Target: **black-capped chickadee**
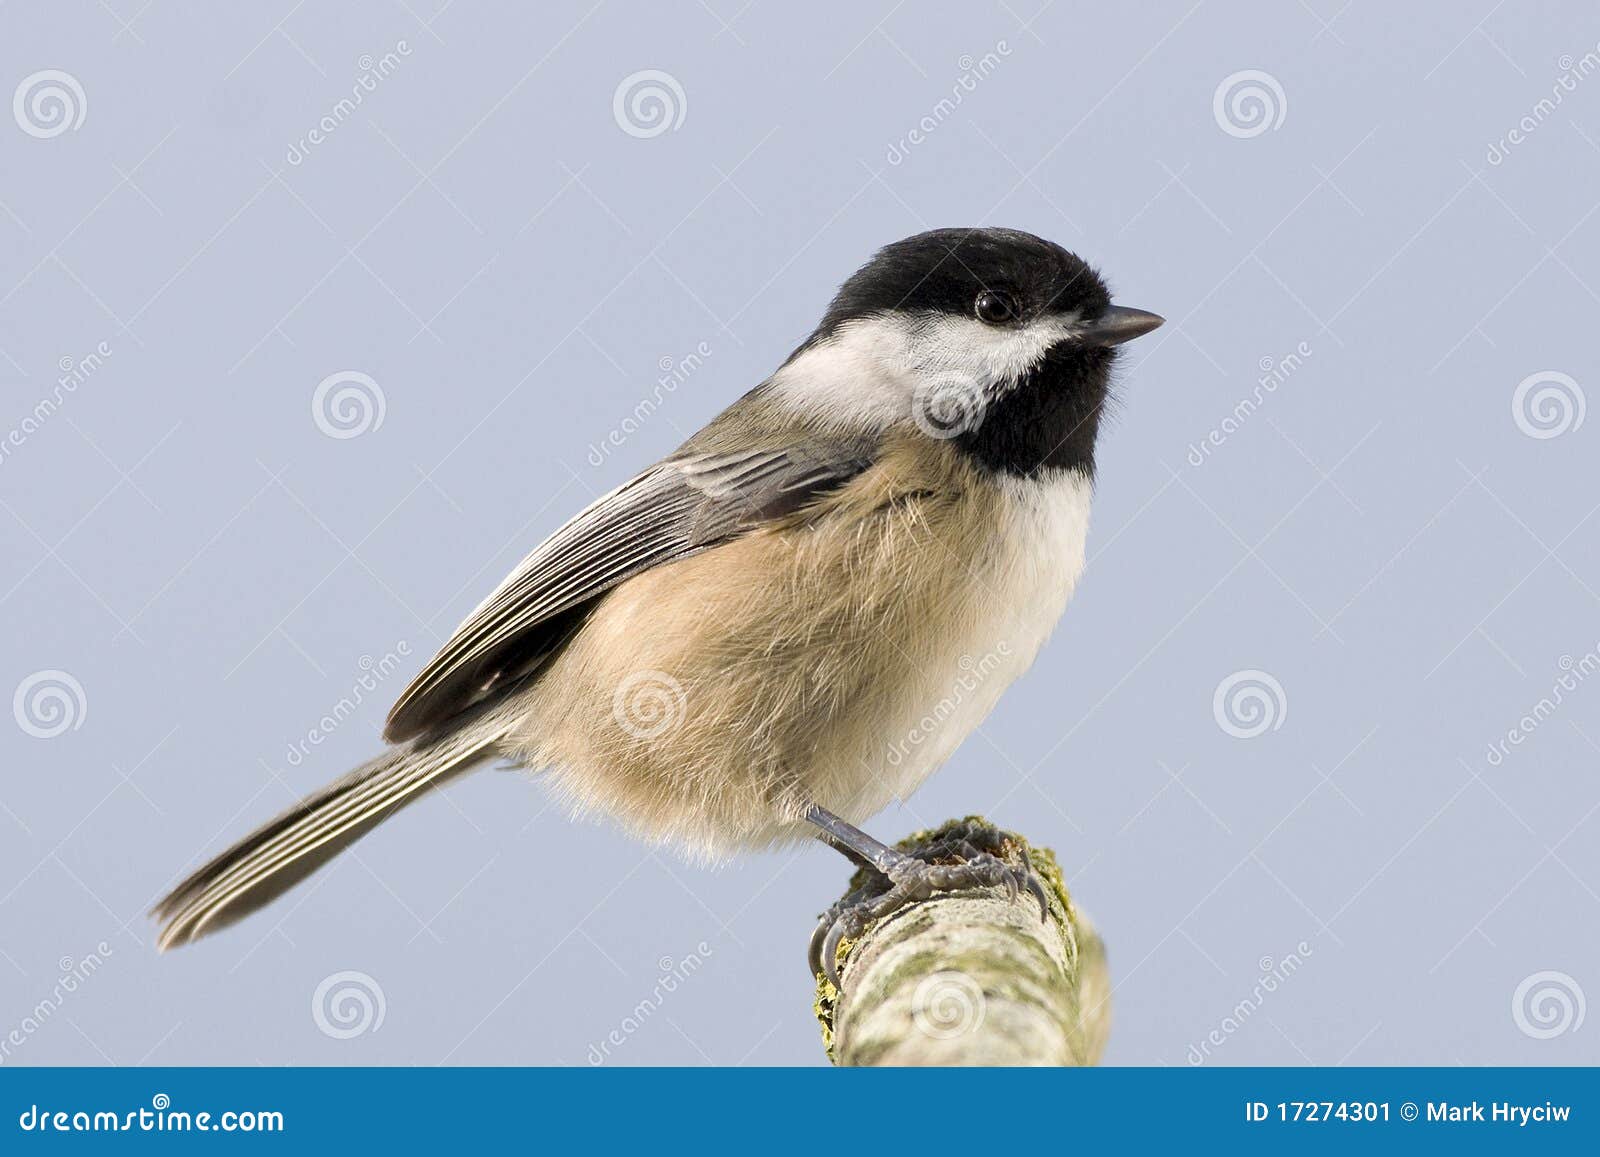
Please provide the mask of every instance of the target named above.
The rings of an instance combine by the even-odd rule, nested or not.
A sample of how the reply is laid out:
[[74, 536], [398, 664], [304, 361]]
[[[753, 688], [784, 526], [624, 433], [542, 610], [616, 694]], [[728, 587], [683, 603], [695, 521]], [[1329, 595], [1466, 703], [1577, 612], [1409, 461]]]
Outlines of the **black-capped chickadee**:
[[[883, 875], [870, 916], [938, 889], [987, 884], [1036, 887], [972, 840], [957, 864], [933, 864], [887, 847], [854, 826], [914, 789], [950, 755], [1033, 659], [1064, 609], [1083, 565], [1096, 440], [1117, 346], [1162, 324], [1155, 314], [1113, 305], [1100, 276], [1071, 252], [1022, 231], [950, 228], [889, 244], [843, 285], [813, 334], [772, 374], [667, 457], [595, 502], [549, 537], [468, 617], [395, 703], [386, 725], [389, 750], [286, 812], [198, 869], [157, 905], [163, 948], [190, 941], [263, 906], [430, 786], [496, 756], [539, 771], [575, 812], [605, 812], [645, 839], [676, 845], [707, 861], [815, 835]], [[865, 909], [835, 909], [812, 942], [813, 965], [832, 971], [838, 936], [860, 929]]]

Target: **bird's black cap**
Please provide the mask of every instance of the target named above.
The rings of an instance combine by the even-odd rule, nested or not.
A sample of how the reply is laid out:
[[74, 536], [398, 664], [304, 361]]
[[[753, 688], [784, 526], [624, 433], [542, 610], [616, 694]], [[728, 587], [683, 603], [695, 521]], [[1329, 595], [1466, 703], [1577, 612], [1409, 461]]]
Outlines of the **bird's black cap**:
[[1033, 234], [1004, 228], [948, 228], [921, 233], [886, 246], [842, 285], [818, 328], [818, 337], [831, 332], [844, 322], [887, 312], [934, 312], [972, 316], [975, 299], [984, 291], [1006, 293], [1018, 302], [1021, 322], [1045, 313], [1076, 313], [1083, 317], [1097, 317], [1111, 305], [1110, 293], [1096, 271], [1073, 253]]

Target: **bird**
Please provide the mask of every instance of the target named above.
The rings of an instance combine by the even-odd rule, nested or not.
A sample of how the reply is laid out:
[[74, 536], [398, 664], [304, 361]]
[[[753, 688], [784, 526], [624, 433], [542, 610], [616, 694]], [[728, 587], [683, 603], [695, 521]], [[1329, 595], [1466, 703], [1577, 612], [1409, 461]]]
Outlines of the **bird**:
[[1101, 275], [1072, 251], [1022, 230], [982, 227], [930, 230], [884, 246], [842, 284], [815, 328], [775, 371], [668, 455], [598, 499], [545, 539], [472, 611], [392, 705], [383, 731], [389, 748], [203, 863], [156, 905], [162, 950], [193, 941], [266, 905], [429, 788], [496, 759], [534, 772], [575, 815], [607, 815], [633, 835], [710, 863], [815, 837], [869, 869], [876, 886], [824, 913], [809, 949], [811, 968], [837, 981], [836, 946], [870, 920], [938, 891], [993, 884], [1044, 896], [1030, 870], [1006, 865], [990, 828], [968, 830], [950, 864], [895, 849], [858, 826], [920, 785], [986, 717], [1006, 688], [1030, 666], [1068, 604], [1083, 569], [1097, 446], [1121, 345], [1162, 325], [1160, 315], [1115, 304]]

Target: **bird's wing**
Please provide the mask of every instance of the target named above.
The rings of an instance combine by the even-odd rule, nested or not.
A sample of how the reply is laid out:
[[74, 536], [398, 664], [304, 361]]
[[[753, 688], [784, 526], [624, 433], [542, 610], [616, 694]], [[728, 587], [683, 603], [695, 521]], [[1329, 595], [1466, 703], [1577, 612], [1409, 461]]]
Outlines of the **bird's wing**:
[[397, 700], [388, 717], [384, 738], [394, 743], [423, 735], [466, 709], [503, 693], [555, 651], [581, 622], [592, 600], [636, 573], [701, 551], [790, 514], [870, 466], [871, 448], [859, 443], [808, 441], [784, 447], [727, 452], [679, 451], [593, 503], [538, 546], [464, 622]]

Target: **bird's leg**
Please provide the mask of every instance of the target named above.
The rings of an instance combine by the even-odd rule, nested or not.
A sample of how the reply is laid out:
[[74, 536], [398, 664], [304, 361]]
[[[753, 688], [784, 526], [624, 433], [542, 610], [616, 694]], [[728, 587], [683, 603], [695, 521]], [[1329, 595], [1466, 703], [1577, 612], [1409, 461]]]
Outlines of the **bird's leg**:
[[898, 857], [904, 855], [877, 840], [854, 825], [814, 803], [805, 810], [804, 819], [818, 829], [822, 840], [862, 866], [871, 867], [882, 873], [886, 873], [890, 864]]
[[826, 845], [844, 855], [859, 867], [873, 868], [872, 861], [858, 851], [834, 837], [824, 832], [819, 832], [816, 837]]
[[[1024, 846], [1022, 870], [1015, 869], [996, 856], [1005, 841], [1002, 833], [991, 825], [969, 822], [946, 831], [941, 838], [909, 853], [890, 847], [818, 805], [809, 806], [803, 817], [819, 830], [819, 838], [871, 871], [867, 881], [830, 907], [821, 918], [809, 944], [809, 962], [813, 975], [822, 974], [839, 987], [837, 949], [841, 940], [858, 938], [871, 924], [936, 893], [1002, 885], [1014, 901], [1024, 888], [1036, 897], [1046, 920], [1049, 910], [1045, 890], [1033, 870]], [[938, 862], [954, 858], [956, 863]]]

